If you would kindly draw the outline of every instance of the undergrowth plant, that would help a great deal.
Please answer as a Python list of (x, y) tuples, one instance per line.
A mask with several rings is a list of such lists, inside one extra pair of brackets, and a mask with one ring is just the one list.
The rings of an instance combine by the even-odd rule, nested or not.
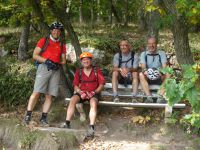
[(10, 108), (14, 107), (17, 105), (25, 104), (32, 91), (33, 80), (24, 73), (20, 73), (18, 69), (19, 66), (18, 65), (14, 66), (16, 67), (13, 71), (13, 67), (5, 63), (7, 62), (1, 61), (0, 62), (0, 101), (5, 107)]
[(190, 114), (186, 114), (183, 118), (181, 122), (184, 123), (186, 123), (193, 127), (200, 133), (200, 64), (196, 64), (192, 66), (190, 65), (183, 65), (182, 68), (183, 72), (183, 76), (182, 80), (177, 83), (176, 79), (175, 78), (171, 78), (167, 79), (165, 84), (164, 86), (166, 90), (165, 96), (170, 106), (171, 105), (172, 105), (179, 102), (183, 100), (187, 100), (190, 104), (192, 109), (192, 113)]

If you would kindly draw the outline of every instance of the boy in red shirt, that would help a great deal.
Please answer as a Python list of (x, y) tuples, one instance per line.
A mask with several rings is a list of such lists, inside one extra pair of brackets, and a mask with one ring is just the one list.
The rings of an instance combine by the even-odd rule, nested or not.
[(92, 65), (92, 61), (93, 55), (88, 52), (84, 52), (80, 55), (81, 63), (83, 67), (82, 69), (77, 69), (75, 75), (73, 83), (74, 85), (74, 94), (71, 99), (67, 110), (66, 122), (63, 127), (66, 128), (70, 128), (70, 121), (74, 113), (75, 109), (77, 103), (88, 101), (90, 104), (90, 113), (89, 111), (90, 125), (86, 137), (90, 137), (93, 138), (94, 136), (94, 126), (97, 113), (97, 106), (99, 98), (100, 93), (102, 90), (104, 86), (105, 82), (105, 80), (102, 73), (99, 68), (93, 67)]
[(45, 101), (43, 106), (42, 115), (40, 121), (40, 125), (43, 126), (49, 126), (48, 122), (47, 121), (47, 115), (51, 105), (52, 101), (52, 96), (56, 96), (58, 95), (58, 91), (60, 78), (60, 66), (66, 63), (66, 48), (65, 44), (62, 44), (60, 40), (61, 31), (63, 30), (63, 26), (60, 22), (55, 22), (51, 24), (50, 29), (51, 27), (51, 32), (50, 36), (46, 38), (42, 38), (39, 40), (33, 53), (33, 59), (37, 61), (38, 66), (37, 67), (36, 77), (33, 92), (29, 100), (26, 114), (24, 120), (24, 124), (28, 125), (31, 119), (32, 112), (35, 105), (41, 93), (45, 94)]

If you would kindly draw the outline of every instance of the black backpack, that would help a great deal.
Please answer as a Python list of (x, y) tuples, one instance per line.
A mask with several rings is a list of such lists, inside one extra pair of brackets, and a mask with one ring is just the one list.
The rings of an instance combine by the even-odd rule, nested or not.
[(131, 58), (126, 61), (122, 61), (122, 54), (123, 53), (119, 52), (119, 63), (118, 68), (120, 68), (122, 63), (126, 63), (126, 64), (131, 60), (132, 61), (131, 64), (133, 68), (134, 58), (135, 52), (133, 51), (131, 51)]

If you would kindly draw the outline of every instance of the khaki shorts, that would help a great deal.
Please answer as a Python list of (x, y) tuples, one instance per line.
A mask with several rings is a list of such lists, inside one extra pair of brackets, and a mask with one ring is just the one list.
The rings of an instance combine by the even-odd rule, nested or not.
[(33, 92), (37, 92), (47, 94), (54, 96), (57, 96), (58, 94), (59, 85), (60, 79), (60, 69), (56, 70), (49, 70), (48, 72), (47, 67), (45, 64), (40, 64), (37, 69), (35, 82), (34, 87), (34, 88)]

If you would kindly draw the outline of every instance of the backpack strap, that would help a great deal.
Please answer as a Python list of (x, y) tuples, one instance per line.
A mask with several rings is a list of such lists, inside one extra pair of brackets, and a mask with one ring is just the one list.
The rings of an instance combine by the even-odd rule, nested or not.
[(131, 57), (132, 61), (131, 64), (133, 68), (134, 58), (135, 52), (133, 51), (131, 51)]
[(40, 54), (39, 52), (40, 55), (45, 51), (49, 44), (49, 36), (47, 36), (46, 38), (45, 36), (45, 41), (43, 47), (41, 49)]
[(120, 50), (119, 55), (119, 63), (118, 68), (120, 68), (122, 63), (122, 54)]
[(119, 63), (118, 68), (120, 68), (122, 63), (128, 63), (131, 59), (131, 64), (133, 68), (134, 58), (135, 52), (133, 51), (131, 51), (131, 58), (126, 61), (122, 61), (122, 54), (123, 53), (119, 52)]
[(82, 72), (83, 68), (81, 68), (83, 67), (79, 68), (79, 83), (83, 82), (82, 81)]
[(159, 57), (159, 61), (162, 66), (161, 57), (162, 56), (158, 53), (159, 54), (153, 54), (155, 55), (151, 54), (146, 54), (146, 50), (145, 52), (145, 57), (146, 67), (148, 70), (147, 60), (147, 56), (150, 55), (148, 56), (153, 56), (153, 57), (158, 55)]

